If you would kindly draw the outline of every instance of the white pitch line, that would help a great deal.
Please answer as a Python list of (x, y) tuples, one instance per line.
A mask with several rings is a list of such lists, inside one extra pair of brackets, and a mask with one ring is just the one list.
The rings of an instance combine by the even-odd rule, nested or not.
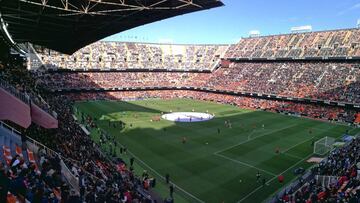
[(256, 132), (256, 129), (254, 129), (248, 136), (248, 140), (250, 140), (252, 135)]
[[(290, 169), (297, 165), (298, 164), (304, 161), (313, 155), (313, 153), (310, 154), (304, 158), (300, 160), (293, 165), (288, 168), (284, 171), (277, 175), (278, 176), (286, 172)], [(259, 186), (259, 187), (255, 189), (243, 198), (238, 201), (237, 203), (239, 203), (243, 201), (253, 194), (254, 193), (258, 191), (259, 189), (263, 187), (264, 186)], [(276, 177), (273, 178), (266, 182), (266, 184), (268, 184), (273, 181)], [(349, 131), (350, 132), (356, 129), (357, 128), (354, 128)], [(343, 135), (339, 136), (335, 139), (341, 138), (340, 137)]]
[[(140, 159), (134, 154), (129, 150), (127, 150), (128, 154), (135, 158), (135, 160), (140, 162), (141, 163), (147, 168), (150, 170), (159, 177), (164, 180), (166, 180), (166, 178), (159, 173), (154, 169), (147, 164), (143, 161)], [(174, 185), (176, 189), (177, 189), (184, 193), (190, 197), (194, 199), (198, 202), (202, 203), (206, 203), (204, 201), (198, 198), (185, 190), (174, 183), (175, 182), (170, 181), (170, 183)], [(124, 147), (121, 143), (120, 145), (123, 147)]]
[[(181, 191), (191, 197), (197, 201), (201, 203), (205, 203), (204, 201), (198, 198), (185, 190), (174, 183), (175, 182), (170, 181), (170, 183), (174, 185), (176, 189), (180, 190)], [(137, 158), (138, 161), (142, 162), (142, 164), (143, 164), (157, 175), (163, 179), (164, 180), (166, 180), (166, 178), (160, 174), (144, 162), (141, 160)], [(135, 155), (134, 157), (136, 157)]]
[(275, 176), (276, 178), (276, 174), (273, 173), (257, 167), (247, 163), (234, 159), (228, 157), (217, 153), (214, 153), (214, 155), (218, 156), (223, 158), (234, 162), (248, 167), (256, 169), (259, 171), (261, 171), (268, 174), (272, 176)]
[[(311, 153), (311, 154), (300, 160), (285, 170), (269, 180), (269, 181), (266, 182), (266, 185), (273, 181), (275, 179), (282, 174), (283, 174), (289, 170), (290, 169), (302, 162), (309, 158), (314, 153)], [(254, 193), (256, 192), (261, 188), (266, 186), (259, 186), (247, 195), (238, 201), (238, 203), (239, 203), (243, 201), (253, 194)]]
[(288, 153), (281, 153), (286, 156), (287, 156), (301, 160), (302, 159), (304, 158), (302, 157), (301, 157)]
[(268, 132), (258, 136), (254, 137), (255, 138), (245, 140), (237, 144), (227, 147), (216, 152), (214, 153), (216, 154), (220, 153), (224, 151), (226, 151), (233, 148), (249, 142), (261, 137), (263, 137), (267, 135), (272, 134), (276, 132), (277, 132), (293, 127), (297, 125), (298, 124), (295, 124), (282, 128), (272, 131)]
[(311, 140), (315, 138), (314, 137), (310, 137), (312, 138), (305, 140), (290, 147), (283, 151), (282, 153), (285, 153), (294, 148)]

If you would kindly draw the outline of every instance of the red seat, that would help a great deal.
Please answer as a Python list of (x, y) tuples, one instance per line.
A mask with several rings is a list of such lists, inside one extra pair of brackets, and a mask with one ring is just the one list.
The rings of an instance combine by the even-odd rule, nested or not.
[(10, 165), (10, 163), (12, 159), (10, 148), (10, 147), (4, 145), (3, 148), (3, 154), (6, 161), (7, 165)]
[(14, 194), (8, 193), (7, 198), (7, 203), (18, 203), (19, 202), (16, 197), (17, 196), (12, 195)]
[(33, 152), (27, 149), (28, 158), (30, 163), (35, 163), (36, 162), (34, 156)]
[(20, 156), (21, 157), (23, 157), (22, 148), (16, 144), (16, 149), (15, 150), (16, 154)]

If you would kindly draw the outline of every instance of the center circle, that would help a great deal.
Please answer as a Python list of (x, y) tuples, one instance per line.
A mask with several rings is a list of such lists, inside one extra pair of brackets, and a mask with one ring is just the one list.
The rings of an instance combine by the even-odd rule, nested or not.
[(177, 122), (198, 122), (207, 121), (213, 119), (214, 116), (208, 113), (194, 112), (176, 112), (172, 113), (169, 113), (162, 115), (162, 118), (166, 120)]

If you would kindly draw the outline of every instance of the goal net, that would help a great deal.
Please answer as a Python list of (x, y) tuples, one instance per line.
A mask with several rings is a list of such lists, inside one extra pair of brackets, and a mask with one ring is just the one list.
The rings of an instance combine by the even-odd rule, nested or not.
[(314, 154), (319, 155), (324, 155), (330, 151), (331, 151), (335, 142), (335, 138), (330, 137), (326, 136), (326, 137), (320, 139), (314, 143)]

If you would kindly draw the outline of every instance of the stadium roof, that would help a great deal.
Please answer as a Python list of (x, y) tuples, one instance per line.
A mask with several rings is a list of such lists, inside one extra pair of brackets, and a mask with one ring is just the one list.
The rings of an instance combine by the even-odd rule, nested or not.
[(18, 43), (28, 42), (39, 45), (68, 54), (72, 54), (79, 49), (85, 46), (108, 36), (114, 34), (142, 25), (179, 15), (216, 7), (224, 5), (220, 0), (0, 0), (0, 12), (1, 17), (5, 23), (8, 31), (14, 41)]

